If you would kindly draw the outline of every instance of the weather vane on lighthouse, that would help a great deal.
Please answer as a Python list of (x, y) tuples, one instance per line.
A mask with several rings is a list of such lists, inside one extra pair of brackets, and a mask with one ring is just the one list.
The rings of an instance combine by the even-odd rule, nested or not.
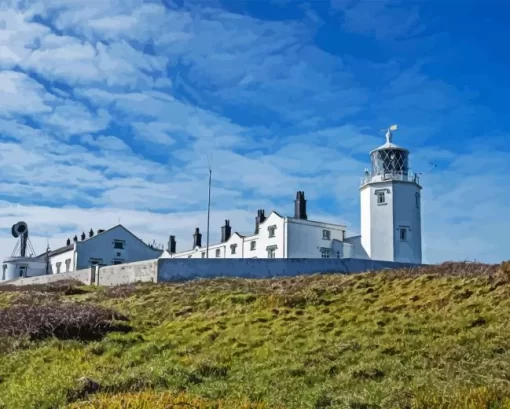
[(388, 144), (392, 143), (392, 135), (393, 137), (392, 131), (396, 131), (398, 129), (397, 125), (392, 125), (386, 129), (386, 143)]

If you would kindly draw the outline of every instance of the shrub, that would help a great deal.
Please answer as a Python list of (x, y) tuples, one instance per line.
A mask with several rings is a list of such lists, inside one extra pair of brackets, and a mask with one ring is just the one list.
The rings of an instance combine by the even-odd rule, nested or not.
[(82, 289), (83, 283), (77, 280), (68, 279), (70, 280), (61, 280), (45, 284), (40, 284), (18, 285), (8, 284), (0, 285), (0, 292), (24, 292), (56, 293), (64, 295), (82, 294), (86, 292), (86, 291)]
[(101, 339), (107, 332), (118, 331), (127, 332), (131, 329), (128, 325), (114, 321), (128, 321), (127, 317), (121, 315), (111, 310), (89, 304), (77, 303), (65, 303), (61, 304), (32, 305), (28, 306), (16, 305), (0, 310), (0, 337), (26, 337), (32, 340), (38, 340), (53, 336), (62, 339), (75, 339), (88, 341)]

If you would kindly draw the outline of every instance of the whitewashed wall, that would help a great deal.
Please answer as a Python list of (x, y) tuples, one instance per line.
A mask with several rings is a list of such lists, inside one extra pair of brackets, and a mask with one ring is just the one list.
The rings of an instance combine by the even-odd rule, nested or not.
[[(393, 206), (393, 186), (390, 181), (385, 183), (379, 183), (365, 186), (361, 191), (361, 226), (362, 244), (371, 259), (379, 260), (394, 261), (394, 232), (393, 215), (394, 211)], [(377, 190), (385, 190), (385, 204), (377, 204)]]
[[(51, 257), (50, 258), (51, 269), (53, 274), (57, 274), (58, 269), (57, 267), (57, 263), (60, 263), (60, 273), (63, 273), (76, 270), (75, 266), (76, 260), (75, 246), (72, 245), (70, 250), (64, 252)], [(69, 269), (67, 272), (66, 265), (66, 260), (69, 265)]]
[[(97, 258), (102, 259), (104, 264), (113, 264), (113, 259), (118, 259), (123, 260), (123, 263), (155, 259), (160, 256), (161, 250), (152, 249), (121, 226), (117, 226), (98, 235), (91, 239), (85, 241), (76, 243), (78, 256), (77, 259), (77, 269), (90, 267), (90, 258)], [(118, 249), (114, 248), (114, 240), (124, 240), (125, 244), (124, 249)]]
[[(405, 262), (422, 263), (421, 238), (421, 210), (420, 187), (414, 183), (396, 182), (393, 189), (394, 227), (394, 233), (395, 261)], [(400, 240), (400, 228), (406, 228), (407, 232), (405, 240)]]
[[(321, 248), (330, 249), (330, 258), (336, 258), (339, 251), (342, 252), (342, 247), (334, 244), (334, 240), (343, 241), (345, 233), (345, 227), (326, 223), (311, 222), (304, 220), (289, 219), (288, 224), (288, 258), (322, 258)], [(323, 239), (323, 231), (326, 230), (330, 232), (330, 239)]]

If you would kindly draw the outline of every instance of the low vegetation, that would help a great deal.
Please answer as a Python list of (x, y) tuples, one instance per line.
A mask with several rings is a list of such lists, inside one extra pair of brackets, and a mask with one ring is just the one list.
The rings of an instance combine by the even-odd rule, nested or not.
[(438, 266), (346, 276), (338, 275), (320, 275), (268, 280), (219, 279), (173, 284), (138, 284), (108, 288), (85, 287), (74, 281), (27, 287), (0, 286), (0, 409), (48, 409), (52, 408), (117, 409), (209, 408), (264, 409), (268, 408), (295, 409), (318, 408), (379, 409), (387, 408), (446, 409), (510, 408), (510, 263), (494, 266), (471, 263), (446, 263)]

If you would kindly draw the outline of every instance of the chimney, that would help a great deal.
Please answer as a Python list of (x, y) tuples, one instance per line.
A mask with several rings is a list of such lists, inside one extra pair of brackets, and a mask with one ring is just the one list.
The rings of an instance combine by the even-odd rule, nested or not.
[(68, 237), (66, 244), (68, 247), (71, 243), (71, 241)]
[(197, 227), (193, 236), (193, 249), (195, 249), (197, 247), (201, 247), (201, 243), (202, 235), (199, 231), (199, 228)]
[(176, 243), (175, 236), (173, 235), (171, 235), (169, 239), (168, 246), (168, 252), (171, 254), (175, 254), (176, 252)]
[(225, 225), (221, 227), (221, 242), (223, 243), (228, 241), (231, 235), (231, 228), (229, 220), (225, 220)]
[(304, 191), (299, 191), (296, 193), (295, 208), (295, 213), (294, 218), (303, 220), (307, 220), (306, 207), (306, 202), (305, 198)]
[(93, 229), (90, 229), (89, 234), (89, 238), (92, 238), (94, 236), (94, 232)]
[(74, 242), (77, 242), (78, 241), (78, 237), (75, 235), (73, 239)]
[(265, 212), (262, 208), (257, 211), (257, 215), (255, 219), (255, 234), (258, 234), (259, 232), (259, 225), (264, 222), (266, 218), (265, 216)]
[(106, 230), (102, 229), (99, 229), (97, 233), (98, 234), (102, 233)]
[(86, 235), (83, 231), (81, 235), (81, 239), (83, 242), (86, 238)]

